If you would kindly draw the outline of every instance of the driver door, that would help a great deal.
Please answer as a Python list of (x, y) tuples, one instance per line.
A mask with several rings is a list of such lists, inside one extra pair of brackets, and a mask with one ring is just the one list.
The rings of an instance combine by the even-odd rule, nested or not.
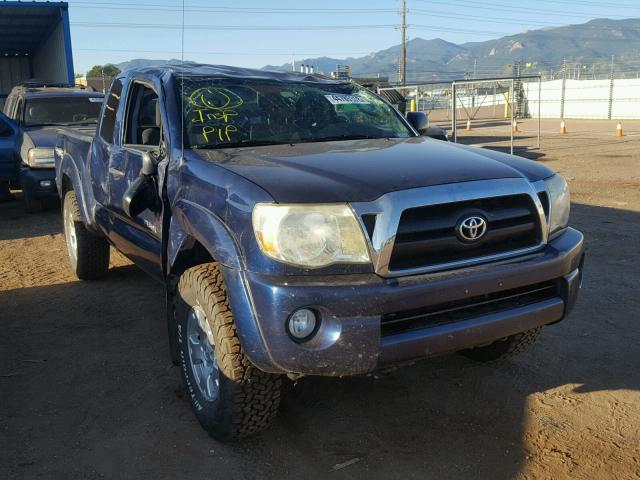
[(156, 211), (146, 210), (133, 218), (124, 213), (123, 200), (129, 186), (138, 178), (142, 165), (143, 152), (151, 152), (159, 161), (160, 151), (164, 152), (162, 136), (162, 124), (159, 99), (153, 86), (145, 82), (133, 81), (127, 90), (126, 109), (124, 113), (119, 145), (114, 145), (109, 158), (107, 193), (107, 207), (111, 220), (110, 238), (116, 247), (145, 271), (158, 279), (162, 278), (161, 252), (162, 226), (162, 212), (160, 208)]

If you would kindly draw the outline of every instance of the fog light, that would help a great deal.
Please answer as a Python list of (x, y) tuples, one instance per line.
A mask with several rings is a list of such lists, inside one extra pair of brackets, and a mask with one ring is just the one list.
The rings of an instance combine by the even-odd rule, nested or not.
[(41, 180), (39, 183), (40, 187), (47, 188), (51, 187), (52, 183), (52, 181), (50, 180)]
[(289, 332), (295, 339), (300, 340), (306, 339), (314, 333), (317, 323), (316, 315), (312, 310), (305, 308), (295, 311), (290, 317), (288, 323), (288, 328)]

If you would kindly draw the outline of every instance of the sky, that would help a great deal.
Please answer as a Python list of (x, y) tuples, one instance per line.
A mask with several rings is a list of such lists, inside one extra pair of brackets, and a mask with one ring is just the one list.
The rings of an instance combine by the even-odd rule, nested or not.
[[(306, 0), (284, 0), (274, 1), (240, 0), (226, 1), (184, 0), (185, 11), (184, 56), (185, 60), (259, 68), (268, 64), (279, 65), (307, 57), (327, 56), (337, 58), (358, 57), (399, 44), (402, 0), (325, 0), (321, 2)], [(552, 0), (509, 1), (457, 0), (449, 2), (436, 2), (432, 0), (407, 0), (407, 38), (439, 38), (456, 43), (487, 40), (534, 29), (586, 22), (594, 18), (621, 18), (640, 17), (640, 1)], [(84, 74), (92, 65), (121, 62), (135, 58), (169, 59), (181, 57), (182, 33), (182, 0), (68, 0), (69, 6), (75, 72)]]

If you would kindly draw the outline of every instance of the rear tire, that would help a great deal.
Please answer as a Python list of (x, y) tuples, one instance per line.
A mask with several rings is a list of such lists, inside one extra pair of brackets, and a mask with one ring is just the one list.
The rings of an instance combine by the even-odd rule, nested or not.
[(178, 351), (183, 381), (194, 412), (201, 426), (213, 437), (219, 440), (229, 440), (249, 436), (266, 428), (277, 414), (281, 391), (281, 377), (260, 370), (252, 364), (245, 354), (239, 339), (232, 313), (229, 307), (226, 290), (221, 272), (215, 262), (194, 267), (183, 273), (179, 280), (174, 312)]
[(62, 213), (65, 236), (71, 267), (77, 277), (82, 280), (95, 280), (103, 277), (108, 271), (110, 252), (110, 247), (107, 241), (103, 238), (95, 235), (86, 228), (81, 217), (76, 195), (72, 189), (65, 193), (63, 204)]
[(536, 341), (543, 327), (538, 327), (533, 329), (504, 338), (482, 347), (478, 347), (461, 351), (460, 353), (465, 356), (476, 361), (483, 362), (488, 362), (513, 357), (531, 348)]

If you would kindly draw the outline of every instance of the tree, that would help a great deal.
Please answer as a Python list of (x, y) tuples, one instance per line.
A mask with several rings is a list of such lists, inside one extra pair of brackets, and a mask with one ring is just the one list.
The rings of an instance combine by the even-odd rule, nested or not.
[(86, 77), (89, 78), (100, 78), (103, 76), (109, 78), (117, 76), (121, 71), (119, 68), (112, 64), (106, 64), (102, 66), (98, 65), (93, 67), (87, 72)]

